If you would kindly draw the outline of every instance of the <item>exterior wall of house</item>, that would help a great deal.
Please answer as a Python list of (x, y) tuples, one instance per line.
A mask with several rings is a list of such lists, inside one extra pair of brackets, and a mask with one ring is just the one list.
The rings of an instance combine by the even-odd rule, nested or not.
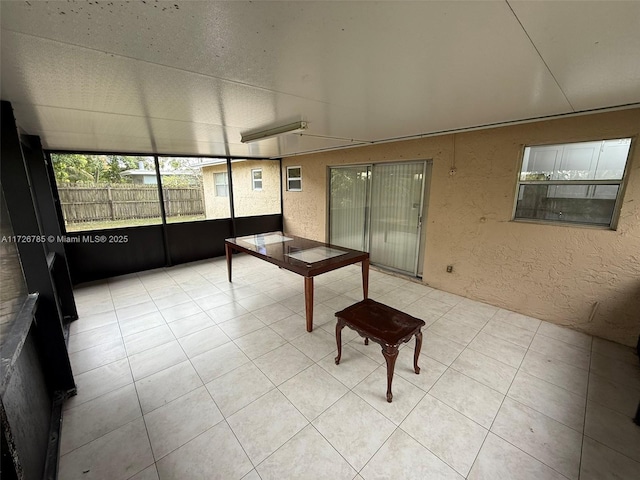
[[(280, 195), (280, 170), (279, 161), (245, 161), (241, 162), (232, 162), (232, 177), (234, 189), (234, 207), (236, 217), (273, 214), (280, 213), (281, 208)], [(261, 191), (252, 189), (252, 169), (262, 169), (263, 186)]]
[[(232, 166), (232, 175), (235, 216), (239, 217), (280, 213), (280, 170), (278, 161), (233, 161)], [(216, 196), (214, 174), (228, 171), (225, 164), (202, 167), (206, 218), (228, 218), (230, 215), (229, 198)], [(262, 169), (263, 185), (261, 190), (253, 190), (252, 175), (252, 169)]]
[(215, 182), (215, 173), (226, 172), (226, 164), (219, 165), (215, 165), (202, 168), (203, 194), (204, 199), (205, 215), (205, 219), (230, 218), (230, 210), (229, 199), (230, 198), (216, 195)]
[[(335, 151), (283, 159), (283, 166), (302, 165), (302, 192), (283, 192), (285, 230), (289, 233), (323, 241), (327, 240), (327, 166), (424, 159), (433, 161), (426, 226), (426, 242), (423, 282), (433, 287), (524, 314), (539, 318), (628, 345), (636, 345), (640, 331), (640, 148), (636, 144), (640, 127), (640, 108), (588, 115)], [(626, 187), (616, 230), (512, 221), (517, 179), (524, 145), (564, 143), (634, 136), (627, 172)], [(453, 273), (446, 273), (446, 265), (454, 265)], [(456, 175), (450, 175), (451, 166), (456, 166)]]

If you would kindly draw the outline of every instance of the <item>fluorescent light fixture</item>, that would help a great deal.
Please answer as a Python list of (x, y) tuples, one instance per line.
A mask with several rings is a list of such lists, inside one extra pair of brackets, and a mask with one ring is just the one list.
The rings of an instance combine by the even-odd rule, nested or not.
[(303, 121), (297, 121), (289, 124), (264, 130), (241, 134), (241, 143), (248, 143), (284, 134), (298, 132), (302, 131), (307, 129), (307, 122)]

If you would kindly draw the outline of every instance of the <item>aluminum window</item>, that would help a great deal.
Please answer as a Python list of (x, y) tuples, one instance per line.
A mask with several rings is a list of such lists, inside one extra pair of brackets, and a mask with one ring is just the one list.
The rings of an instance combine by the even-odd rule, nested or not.
[(252, 183), (252, 190), (257, 191), (261, 191), (263, 187), (262, 169), (252, 169), (251, 171)]
[(622, 191), (624, 176), (631, 146), (631, 138), (563, 144), (525, 147), (521, 169), (519, 174), (514, 214), (514, 220), (526, 220), (613, 227)]
[(298, 192), (302, 191), (302, 186), (301, 181), (302, 183), (301, 166), (293, 166), (291, 167), (287, 167), (287, 190), (290, 191)]
[(222, 173), (215, 173), (214, 176), (215, 188), (216, 196), (221, 197), (229, 197), (228, 176), (227, 171)]

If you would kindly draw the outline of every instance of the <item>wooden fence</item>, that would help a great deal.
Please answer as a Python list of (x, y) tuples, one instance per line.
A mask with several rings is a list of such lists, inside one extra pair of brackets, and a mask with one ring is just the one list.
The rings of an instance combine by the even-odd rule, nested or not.
[[(158, 187), (154, 185), (96, 185), (92, 186), (69, 184), (59, 184), (58, 190), (65, 221), (69, 224), (73, 223), (115, 220), (138, 219), (160, 217), (160, 206), (158, 198)], [(203, 194), (201, 185), (192, 187), (164, 187), (163, 192), (166, 215), (170, 217), (176, 216), (199, 215), (204, 214)]]

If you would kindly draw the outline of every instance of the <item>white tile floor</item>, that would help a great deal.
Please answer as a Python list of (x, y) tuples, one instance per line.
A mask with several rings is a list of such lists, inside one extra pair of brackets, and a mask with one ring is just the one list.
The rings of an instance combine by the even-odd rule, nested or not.
[(224, 258), (115, 278), (76, 289), (80, 319), (71, 325), (69, 351), (79, 393), (65, 403), (61, 444), (60, 479), (85, 479), (294, 479), (579, 479), (640, 479), (640, 428), (631, 421), (640, 398), (640, 367), (632, 349), (375, 271), (370, 276), (371, 297), (426, 320), (419, 376), (412, 370), (413, 342), (402, 348), (396, 366), (393, 404), (385, 402), (386, 370), (378, 344), (364, 346), (360, 337), (345, 328), (342, 363), (335, 366), (334, 312), (362, 298), (359, 266), (347, 267), (316, 278), (315, 332), (305, 332), (302, 278), (246, 255), (234, 257), (234, 283), (227, 283)]

